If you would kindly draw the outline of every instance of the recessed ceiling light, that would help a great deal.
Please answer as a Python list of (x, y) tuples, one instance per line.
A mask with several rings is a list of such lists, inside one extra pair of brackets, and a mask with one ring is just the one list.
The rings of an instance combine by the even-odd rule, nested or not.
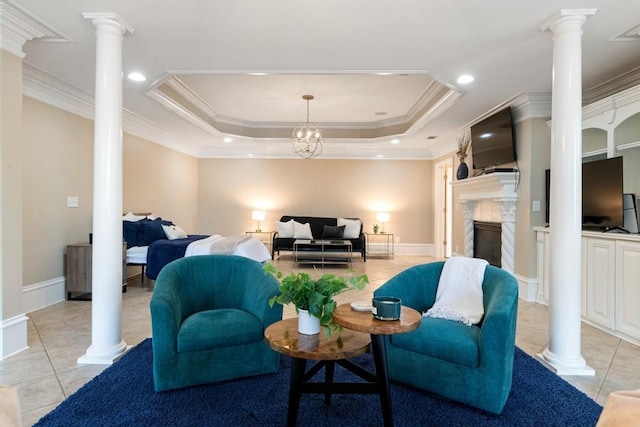
[(267, 75), (267, 73), (265, 72), (251, 72), (246, 74), (249, 74), (247, 75), (262, 76)]
[(233, 139), (229, 137), (225, 137), (224, 140), (225, 143), (230, 143), (234, 140)]
[(138, 72), (131, 72), (128, 76), (129, 79), (136, 82), (142, 82), (146, 80), (146, 78), (142, 73)]
[(380, 154), (375, 157), (379, 158), (384, 158), (384, 155)]
[(393, 139), (392, 141), (391, 139), (391, 144), (399, 144), (400, 142), (400, 140), (398, 139)]
[(382, 76), (391, 75), (393, 74), (390, 72), (377, 72), (376, 75)]
[(252, 154), (248, 154), (248, 157), (252, 157), (255, 155)]
[(474, 77), (468, 74), (465, 74), (458, 77), (457, 82), (460, 84), (467, 84), (472, 82), (476, 79)]

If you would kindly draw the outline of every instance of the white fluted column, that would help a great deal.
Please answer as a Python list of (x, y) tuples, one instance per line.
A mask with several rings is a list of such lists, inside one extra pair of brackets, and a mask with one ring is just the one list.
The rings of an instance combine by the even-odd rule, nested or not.
[(582, 26), (588, 16), (595, 14), (596, 9), (562, 10), (552, 17), (541, 29), (553, 31), (553, 71), (551, 157), (550, 232), (549, 346), (538, 356), (560, 375), (595, 375), (594, 370), (587, 365), (581, 354), (581, 206), (582, 105), (581, 48)]
[(506, 200), (494, 200), (494, 202), (499, 209), (501, 213), (501, 268), (509, 273), (513, 274), (515, 266), (515, 217), (517, 202), (514, 200)]
[(474, 220), (473, 215), (475, 207), (477, 202), (469, 200), (461, 200), (457, 203), (463, 208), (464, 216), (464, 256), (469, 257), (474, 257)]
[(123, 173), (122, 124), (122, 50), (123, 36), (127, 31), (134, 32), (116, 13), (84, 13), (83, 18), (91, 20), (96, 30), (96, 72), (94, 140), (93, 231), (92, 262), (92, 342), (85, 354), (78, 359), (78, 363), (110, 364), (129, 348), (121, 337), (122, 287), (122, 178)]

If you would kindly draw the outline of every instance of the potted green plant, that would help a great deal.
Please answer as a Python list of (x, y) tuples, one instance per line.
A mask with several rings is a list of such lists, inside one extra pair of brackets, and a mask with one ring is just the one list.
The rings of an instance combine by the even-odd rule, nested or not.
[[(325, 332), (328, 337), (335, 331), (341, 332), (342, 328), (333, 322), (332, 314), (337, 305), (332, 297), (348, 289), (357, 289), (362, 290), (369, 281), (366, 274), (351, 275), (347, 277), (341, 277), (334, 274), (326, 273), (314, 280), (308, 273), (300, 272), (292, 272), (286, 276), (271, 263), (266, 263), (263, 268), (266, 273), (274, 275), (280, 282), (279, 293), (268, 300), (271, 307), (275, 302), (284, 305), (293, 303), (299, 316), (299, 332), (310, 335), (319, 333), (320, 326), (325, 327)], [(310, 320), (317, 324), (317, 328), (309, 329), (304, 322)]]
[(377, 224), (373, 224), (373, 230), (375, 234), (377, 234), (379, 229), (379, 225), (376, 223)]

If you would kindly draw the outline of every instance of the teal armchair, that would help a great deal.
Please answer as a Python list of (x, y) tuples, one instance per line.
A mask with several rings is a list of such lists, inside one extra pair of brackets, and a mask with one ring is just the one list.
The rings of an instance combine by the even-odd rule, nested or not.
[(276, 304), (270, 308), (267, 300), (278, 292), (278, 281), (271, 275), (265, 274), (260, 263), (247, 258), (231, 255), (207, 255), (182, 258), (165, 266), (158, 276), (150, 303), (152, 326), (153, 370), (155, 391), (159, 391), (267, 373), (276, 372), (279, 367), (279, 354), (268, 347), (264, 340), (264, 330), (271, 324), (282, 319), (282, 305)]
[[(515, 341), (518, 295), (518, 283), (512, 275), (497, 267), (487, 266), (482, 283), (484, 315), (479, 325), (467, 326), (460, 322), (423, 316), (421, 326), (416, 331), (386, 337), (389, 376), (393, 380), (496, 414), (501, 413), (511, 389)], [(401, 298), (403, 304), (424, 313), (434, 304), (439, 278), (445, 262), (435, 262), (412, 267), (398, 274), (375, 291), (374, 296), (393, 296)]]

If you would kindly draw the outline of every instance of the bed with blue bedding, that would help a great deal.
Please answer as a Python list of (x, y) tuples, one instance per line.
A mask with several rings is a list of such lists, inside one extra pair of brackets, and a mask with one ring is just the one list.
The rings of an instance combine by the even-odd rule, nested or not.
[(215, 254), (232, 254), (249, 258), (262, 262), (271, 259), (271, 255), (264, 245), (260, 240), (250, 236), (240, 235), (226, 237), (219, 235), (188, 235), (179, 227), (168, 221), (146, 215), (138, 215), (130, 213), (123, 217), (123, 237), (127, 244), (127, 265), (142, 266), (141, 279), (145, 273), (150, 280), (155, 280), (164, 266), (171, 262), (183, 257), (188, 256)]
[(156, 280), (159, 273), (165, 265), (180, 258), (184, 257), (188, 246), (195, 241), (207, 238), (207, 235), (189, 235), (188, 237), (171, 240), (167, 239), (163, 239), (157, 240), (149, 244), (147, 252), (146, 271), (146, 275), (149, 279)]

